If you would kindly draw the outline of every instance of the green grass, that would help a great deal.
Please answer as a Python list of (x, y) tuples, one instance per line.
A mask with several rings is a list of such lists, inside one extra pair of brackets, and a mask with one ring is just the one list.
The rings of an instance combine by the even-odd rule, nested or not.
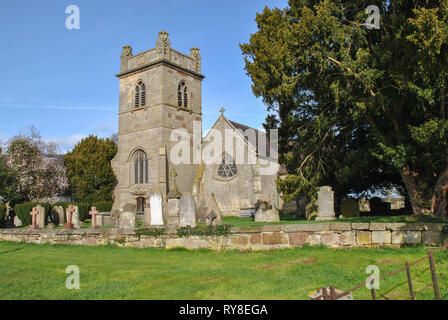
[[(375, 217), (364, 217), (350, 218), (340, 219), (324, 222), (337, 222), (341, 223), (348, 222), (376, 222), (399, 223), (443, 223), (445, 222), (441, 219), (429, 216), (422, 216), (418, 218), (414, 218), (413, 216), (379, 216)], [(248, 226), (276, 225), (283, 224), (293, 224), (316, 223), (321, 223), (324, 221), (309, 221), (303, 218), (298, 220), (294, 219), (292, 215), (288, 214), (280, 214), (281, 221), (268, 223), (254, 222), (253, 218), (225, 217), (223, 217), (223, 223), (235, 226), (247, 227)]]
[[(377, 265), (383, 275), (402, 267), (405, 261), (414, 261), (426, 255), (424, 247), (412, 247), (401, 249), (330, 249), (322, 247), (310, 247), (262, 252), (225, 251), (218, 254), (208, 250), (189, 251), (182, 249), (175, 250), (123, 248), (108, 246), (100, 247), (35, 245), (20, 243), (0, 242), (0, 298), (5, 299), (307, 299), (308, 292), (330, 284), (343, 289), (351, 288), (366, 279), (365, 268), (370, 265)], [(408, 295), (405, 272), (383, 280), (377, 294), (382, 299), (397, 299)], [(418, 290), (431, 281), (427, 259), (412, 269), (415, 290)], [(81, 290), (66, 290), (65, 282), (68, 275), (64, 272), (69, 264), (80, 267)], [(438, 272), (448, 272), (448, 255), (446, 251), (436, 255), (436, 267)], [(355, 299), (370, 299), (370, 292), (364, 287), (354, 292)], [(439, 282), (443, 298), (448, 299), (448, 277)], [(418, 298), (433, 299), (433, 292), (431, 288)]]

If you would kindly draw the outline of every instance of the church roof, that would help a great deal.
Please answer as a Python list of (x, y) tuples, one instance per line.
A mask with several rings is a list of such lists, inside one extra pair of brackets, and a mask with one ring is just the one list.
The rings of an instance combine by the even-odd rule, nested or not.
[[(265, 154), (266, 158), (270, 156), (270, 141), (265, 132), (245, 125), (229, 120), (224, 117), (236, 130), (241, 130), (243, 134), (247, 129), (255, 130), (256, 134), (255, 139), (255, 143), (254, 145), (254, 141), (250, 141), (247, 136), (244, 136), (244, 139), (250, 144), (256, 148), (257, 154), (260, 154), (260, 151)], [(259, 138), (260, 137), (265, 137), (265, 147), (260, 143)]]

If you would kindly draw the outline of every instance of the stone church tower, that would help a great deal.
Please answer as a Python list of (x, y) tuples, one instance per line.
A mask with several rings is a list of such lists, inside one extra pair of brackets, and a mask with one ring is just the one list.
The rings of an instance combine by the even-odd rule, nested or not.
[[(183, 193), (191, 191), (199, 165), (189, 164), (173, 165), (170, 159), (170, 151), (177, 142), (170, 139), (172, 131), (176, 129), (186, 129), (193, 137), (193, 124), (200, 135), (202, 131), (202, 81), (204, 77), (201, 73), (201, 59), (198, 48), (191, 48), (189, 56), (171, 48), (167, 32), (160, 31), (155, 48), (133, 55), (131, 46), (124, 46), (121, 56), (121, 69), (119, 75), (119, 113), (118, 152), (111, 164), (118, 180), (114, 193), (114, 210), (121, 208), (127, 204), (136, 204), (138, 212), (142, 212), (151, 192), (159, 192), (165, 201), (172, 185), (170, 174), (174, 168), (178, 175), (176, 180), (179, 191)], [(190, 141), (190, 157), (193, 164), (193, 149), (201, 146), (201, 136)]]

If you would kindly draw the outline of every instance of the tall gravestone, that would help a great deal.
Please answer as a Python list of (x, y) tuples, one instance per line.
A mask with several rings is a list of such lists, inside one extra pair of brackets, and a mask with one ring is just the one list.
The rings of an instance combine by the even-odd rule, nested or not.
[(180, 227), (196, 227), (196, 208), (195, 201), (192, 195), (187, 193), (188, 194), (184, 194), (180, 200), (180, 206), (179, 211), (180, 215), (179, 224)]
[(331, 187), (327, 186), (322, 186), (324, 187), (320, 187), (320, 189), (318, 193), (318, 215), (316, 219), (317, 220), (333, 220), (337, 217), (335, 217), (334, 206), (334, 192), (333, 192)]
[(73, 206), (74, 210), (72, 218), (72, 223), (75, 229), (80, 229), (81, 225), (81, 223), (79, 213), (79, 207), (77, 206)]
[(151, 226), (151, 208), (149, 203), (146, 203), (144, 209), (143, 223), (143, 227), (147, 227)]
[(45, 208), (40, 205), (36, 206), (36, 208), (38, 213), (36, 219), (37, 217), (37, 224), (38, 228), (44, 228), (45, 226)]
[(163, 226), (164, 224), (163, 218), (162, 203), (162, 197), (160, 193), (158, 192), (152, 192), (150, 195), (149, 199), (151, 211), (151, 226)]

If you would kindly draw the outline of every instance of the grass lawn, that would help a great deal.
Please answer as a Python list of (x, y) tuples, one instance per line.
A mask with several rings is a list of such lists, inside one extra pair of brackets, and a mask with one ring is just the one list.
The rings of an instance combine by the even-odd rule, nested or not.
[[(366, 280), (365, 268), (370, 265), (377, 265), (383, 275), (402, 267), (405, 261), (414, 261), (426, 255), (425, 247), (412, 247), (401, 249), (330, 249), (322, 247), (310, 247), (264, 252), (250, 252), (226, 251), (218, 254), (210, 250), (189, 251), (182, 249), (171, 250), (122, 248), (110, 246), (99, 247), (35, 245), (20, 243), (0, 242), (0, 298), (5, 299), (306, 299), (309, 291), (330, 285), (345, 289), (350, 288)], [(408, 295), (405, 272), (381, 281), (377, 295), (382, 299), (397, 299)], [(415, 291), (431, 282), (427, 259), (412, 269)], [(64, 272), (69, 264), (80, 267), (81, 290), (66, 290), (65, 282), (68, 275)], [(448, 271), (448, 252), (436, 254), (436, 268), (439, 273)], [(370, 299), (370, 291), (364, 287), (354, 292), (355, 299)], [(440, 281), (442, 297), (448, 300), (448, 277)], [(433, 299), (433, 292), (431, 288), (418, 298)]]

